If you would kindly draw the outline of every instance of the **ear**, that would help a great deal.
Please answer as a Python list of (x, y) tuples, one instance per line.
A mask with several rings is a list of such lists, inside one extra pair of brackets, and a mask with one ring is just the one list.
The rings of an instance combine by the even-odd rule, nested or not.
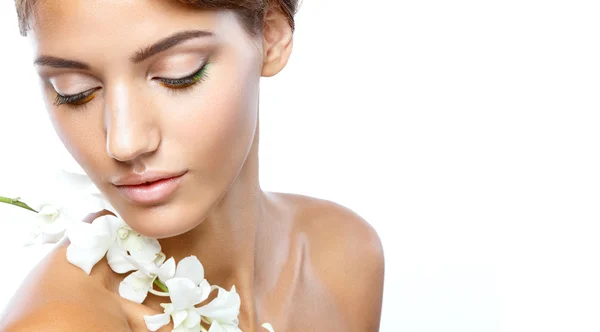
[(286, 16), (278, 10), (268, 9), (265, 15), (263, 33), (263, 64), (261, 76), (269, 77), (278, 73), (286, 66), (292, 50), (293, 40), (293, 31)]

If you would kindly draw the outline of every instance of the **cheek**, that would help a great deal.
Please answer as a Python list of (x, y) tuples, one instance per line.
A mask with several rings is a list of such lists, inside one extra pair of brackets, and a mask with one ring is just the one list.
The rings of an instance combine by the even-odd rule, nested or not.
[(258, 97), (259, 77), (254, 69), (231, 66), (223, 66), (214, 70), (210, 77), (200, 89), (205, 89), (197, 95), (201, 96), (187, 105), (187, 110), (182, 113), (188, 116), (177, 118), (177, 124), (171, 128), (176, 134), (178, 142), (184, 149), (182, 155), (192, 163), (191, 167), (202, 167), (201, 174), (215, 176), (231, 176), (230, 172), (222, 172), (226, 169), (232, 172), (241, 167), (251, 146), (255, 131), (258, 112)]
[(46, 103), (46, 108), (55, 131), (65, 147), (71, 155), (93, 180), (99, 180), (102, 176), (96, 171), (102, 167), (106, 155), (105, 146), (105, 140), (103, 132), (101, 119), (96, 119), (98, 112), (93, 112), (87, 109), (79, 110), (70, 108), (65, 105), (58, 107), (54, 106), (51, 101)]

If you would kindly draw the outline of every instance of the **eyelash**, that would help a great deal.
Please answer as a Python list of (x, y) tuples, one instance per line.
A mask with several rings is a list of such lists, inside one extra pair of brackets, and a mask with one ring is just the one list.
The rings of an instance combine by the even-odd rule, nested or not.
[[(207, 78), (206, 69), (210, 62), (207, 62), (199, 68), (196, 72), (186, 77), (174, 79), (156, 78), (159, 82), (159, 84), (173, 92), (181, 92), (186, 91), (196, 86)], [(87, 103), (95, 98), (94, 92), (100, 89), (99, 87), (73, 95), (64, 95), (57, 94), (53, 105), (59, 106), (64, 104), (70, 107), (75, 108), (83, 107), (87, 106)]]

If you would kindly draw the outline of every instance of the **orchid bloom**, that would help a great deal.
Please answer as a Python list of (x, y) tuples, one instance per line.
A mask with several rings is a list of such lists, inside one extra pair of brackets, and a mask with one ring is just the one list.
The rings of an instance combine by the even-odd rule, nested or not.
[(94, 208), (89, 206), (101, 207), (100, 202), (95, 202), (96, 204), (91, 200), (87, 202), (78, 201), (71, 199), (74, 205), (65, 206), (64, 204), (54, 201), (42, 201), (36, 204), (30, 204), (38, 213), (33, 214), (29, 217), (31, 230), (30, 229), (31, 238), (26, 240), (25, 245), (52, 243), (58, 242), (65, 234), (67, 228), (73, 223), (79, 222), (85, 218)]
[(116, 230), (116, 244), (109, 249), (107, 253), (107, 260), (113, 271), (117, 273), (125, 273), (137, 269), (135, 265), (126, 257), (131, 257), (136, 261), (142, 263), (154, 262), (161, 250), (158, 240), (143, 236), (132, 230), (122, 219), (117, 218), (122, 222)]
[(193, 282), (196, 287), (195, 292), (200, 295), (203, 301), (208, 297), (211, 291), (211, 287), (207, 280), (204, 277), (204, 268), (203, 266), (196, 256), (188, 256), (179, 261), (175, 269), (175, 263), (173, 258), (170, 258), (157, 272), (159, 279), (166, 284), (168, 280), (175, 278), (186, 278)]
[(125, 257), (140, 270), (133, 272), (121, 281), (119, 288), (119, 294), (124, 298), (139, 303), (143, 303), (149, 292), (161, 296), (168, 296), (168, 293), (163, 293), (153, 290), (153, 285), (158, 276), (158, 271), (168, 269), (170, 263), (174, 264), (174, 260), (172, 258), (165, 262), (165, 255), (161, 252), (156, 257), (155, 261), (144, 263), (137, 262), (132, 257)]
[(238, 327), (237, 326), (239, 322), (237, 317), (239, 314), (241, 301), (234, 285), (231, 289), (229, 292), (218, 286), (212, 286), (210, 290), (218, 289), (218, 294), (216, 298), (209, 303), (197, 309), (198, 313), (206, 318), (210, 323), (217, 322), (223, 326), (229, 325)]
[[(197, 309), (197, 312), (204, 317), (206, 322), (212, 324), (208, 332), (242, 332), (238, 326), (239, 322), (238, 317), (240, 309), (241, 300), (234, 285), (229, 292), (219, 286), (212, 286), (211, 289), (218, 289), (218, 295), (213, 301)], [(273, 327), (268, 323), (261, 324), (261, 326), (270, 332), (274, 332)]]
[(58, 207), (50, 204), (44, 204), (37, 207), (37, 213), (29, 217), (30, 225), (30, 237), (25, 240), (24, 245), (27, 246), (38, 244), (55, 243), (59, 241), (64, 235), (69, 222), (73, 220)]
[[(168, 288), (172, 303), (164, 303), (160, 305), (164, 308), (164, 313), (151, 316), (143, 316), (147, 327), (151, 331), (156, 331), (163, 326), (167, 325), (172, 318), (174, 326), (174, 331), (202, 331), (201, 321), (201, 317), (195, 306), (208, 298), (209, 292), (204, 293), (200, 291), (197, 282), (191, 280), (196, 279), (197, 275), (191, 275), (192, 279), (184, 277), (174, 277), (164, 282)], [(182, 270), (183, 275), (184, 274), (193, 270)]]
[(120, 218), (110, 215), (106, 215), (98, 218), (90, 224), (83, 222), (72, 223), (67, 230), (67, 235), (71, 243), (67, 249), (67, 260), (89, 274), (94, 265), (106, 255), (109, 264), (112, 270), (117, 273), (123, 273), (137, 269), (126, 257), (132, 256), (136, 261), (149, 262), (155, 261), (160, 252), (160, 246), (158, 240), (144, 237), (136, 233)]
[(139, 270), (131, 274), (122, 281), (119, 288), (120, 295), (125, 298), (135, 302), (142, 303), (146, 297), (148, 292), (161, 296), (170, 296), (169, 292), (161, 292), (153, 290), (152, 286), (157, 277), (163, 285), (166, 285), (167, 281), (174, 278), (186, 278), (192, 281), (196, 286), (195, 292), (205, 300), (211, 291), (210, 285), (204, 277), (204, 270), (202, 265), (196, 256), (190, 256), (181, 260), (176, 266), (174, 258), (171, 258), (165, 262), (160, 261), (148, 263), (137, 262), (132, 258), (126, 258)]
[(89, 213), (101, 211), (105, 205), (103, 201), (100, 197), (92, 195), (96, 187), (86, 175), (77, 174), (59, 170), (53, 182), (51, 179), (48, 189), (27, 195), (26, 199), (30, 207), (38, 212), (30, 217), (31, 237), (25, 241), (25, 245), (52, 243), (58, 242), (65, 234), (67, 228), (72, 223), (83, 220)]

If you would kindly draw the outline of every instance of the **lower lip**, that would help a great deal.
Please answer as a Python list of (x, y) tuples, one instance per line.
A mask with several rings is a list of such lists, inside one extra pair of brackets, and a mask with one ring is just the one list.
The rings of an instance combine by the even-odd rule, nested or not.
[(178, 187), (185, 173), (182, 175), (166, 179), (159, 180), (148, 184), (125, 186), (117, 186), (117, 189), (127, 198), (135, 203), (147, 205), (154, 205), (163, 202), (173, 194), (173, 193)]

